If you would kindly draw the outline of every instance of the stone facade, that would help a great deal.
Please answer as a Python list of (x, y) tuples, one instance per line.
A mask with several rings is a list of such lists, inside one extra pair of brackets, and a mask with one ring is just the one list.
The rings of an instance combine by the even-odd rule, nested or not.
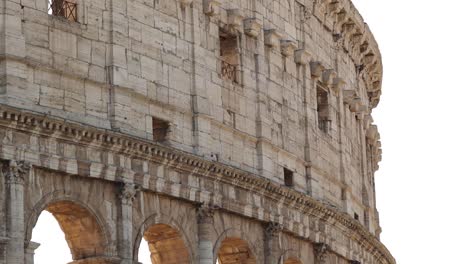
[(31, 240), (31, 234), (40, 213), (45, 209), (54, 215), (64, 232), (75, 263), (136, 263), (141, 240), (148, 242), (153, 263), (195, 263), (212, 264), (218, 259), (223, 264), (237, 263), (394, 264), (395, 260), (379, 241), (380, 227), (375, 202), (374, 175), (381, 157), (379, 133), (371, 118), (372, 109), (377, 106), (381, 91), (382, 65), (378, 47), (366, 24), (349, 0), (65, 0), (1, 0), (0, 11), (0, 141), (1, 178), (0, 182), (0, 264), (33, 263), (33, 252), (39, 245)]

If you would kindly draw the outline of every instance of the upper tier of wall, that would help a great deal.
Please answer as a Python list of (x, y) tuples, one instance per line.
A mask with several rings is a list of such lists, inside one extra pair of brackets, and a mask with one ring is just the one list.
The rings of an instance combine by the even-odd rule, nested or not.
[[(293, 172), (292, 188), (355, 217), (374, 234), (379, 234), (378, 214), (375, 207), (374, 176), (381, 155), (378, 131), (372, 123), (371, 110), (378, 104), (381, 86), (382, 66), (378, 47), (367, 26), (350, 1), (322, 0), (239, 0), (225, 1), (203, 0), (77, 0), (77, 21), (73, 22), (48, 14), (47, 2), (43, 0), (5, 0), (1, 16), (2, 40), (0, 50), (2, 56), (0, 100), (1, 104), (96, 128), (112, 130), (143, 140), (153, 140), (153, 117), (169, 122), (169, 130), (166, 140), (162, 144), (240, 169), (283, 185), (285, 172)], [(223, 78), (220, 35), (232, 37), (238, 62), (235, 81)], [(317, 94), (319, 88), (327, 92), (326, 109), (319, 109)]]

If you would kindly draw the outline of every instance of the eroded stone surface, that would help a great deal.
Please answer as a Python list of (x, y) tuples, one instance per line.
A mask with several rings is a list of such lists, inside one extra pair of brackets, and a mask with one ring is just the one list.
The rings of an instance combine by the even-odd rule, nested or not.
[[(380, 228), (375, 202), (374, 175), (381, 157), (380, 136), (370, 114), (380, 98), (382, 68), (379, 50), (371, 32), (349, 0), (246, 1), (166, 0), (155, 1), (77, 0), (77, 23), (49, 15), (46, 2), (41, 0), (9, 0), (0, 14), (5, 30), (1, 32), (3, 65), (0, 69), (0, 129), (2, 172), (0, 183), (0, 263), (31, 263), (36, 244), (30, 240), (32, 230), (41, 211), (47, 210), (53, 213), (63, 229), (75, 263), (135, 263), (141, 240), (150, 242), (153, 263), (212, 263), (217, 257), (224, 263), (345, 263), (394, 264), (394, 259), (378, 239)], [(235, 66), (234, 78), (222, 78), (223, 60)], [(162, 124), (163, 138), (154, 143), (155, 123)], [(223, 56), (223, 46), (228, 46), (235, 63)], [(229, 36), (230, 45), (220, 45), (221, 34)], [(328, 97), (320, 103), (317, 95)]]

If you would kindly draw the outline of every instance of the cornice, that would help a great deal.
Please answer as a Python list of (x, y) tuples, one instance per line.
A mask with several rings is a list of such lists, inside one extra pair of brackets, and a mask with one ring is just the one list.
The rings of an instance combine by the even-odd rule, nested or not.
[(38, 133), (49, 135), (82, 144), (91, 144), (106, 148), (117, 150), (125, 149), (125, 153), (140, 158), (164, 163), (182, 170), (194, 172), (194, 168), (200, 176), (213, 178), (248, 190), (253, 190), (273, 200), (281, 201), (289, 206), (298, 210), (307, 215), (311, 215), (328, 222), (351, 233), (353, 238), (383, 263), (394, 264), (396, 262), (384, 245), (358, 222), (346, 214), (323, 204), (305, 194), (280, 185), (260, 176), (216, 162), (210, 161), (186, 152), (181, 151), (146, 140), (128, 136), (117, 132), (91, 127), (76, 123), (69, 122), (63, 119), (19, 110), (12, 107), (0, 106), (0, 125), (6, 127), (26, 130)]
[[(351, 0), (315, 0), (313, 6), (313, 14), (316, 19), (321, 22), (325, 29), (331, 32), (337, 45), (352, 58), (359, 73), (365, 84), (370, 107), (375, 108), (378, 104), (380, 100), (383, 72), (383, 68), (382, 59), (378, 44), (371, 30), (354, 5)], [(310, 14), (310, 8), (304, 12)]]

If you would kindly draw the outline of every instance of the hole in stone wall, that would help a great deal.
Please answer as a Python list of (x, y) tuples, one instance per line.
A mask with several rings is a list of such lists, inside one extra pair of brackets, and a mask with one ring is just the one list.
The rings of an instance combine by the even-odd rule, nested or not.
[(153, 140), (156, 142), (162, 142), (166, 140), (167, 139), (167, 135), (169, 128), (169, 123), (166, 121), (153, 117), (152, 120), (153, 136)]
[(289, 187), (293, 187), (294, 185), (294, 175), (293, 171), (290, 170), (286, 168), (283, 168), (284, 180), (284, 182), (285, 186)]
[(73, 22), (77, 22), (77, 5), (76, 0), (49, 0), (48, 3), (48, 14), (51, 15), (65, 18), (66, 19)]
[(329, 94), (327, 90), (322, 86), (321, 85), (317, 85), (316, 94), (317, 103), (318, 121), (319, 129), (323, 131), (328, 133), (329, 130), (331, 126), (331, 123), (329, 109)]
[(354, 219), (359, 221), (359, 216), (355, 211), (354, 215)]
[(239, 57), (239, 53), (237, 36), (231, 35), (224, 32), (220, 29), (219, 34), (220, 48), (221, 70), (221, 77), (226, 80), (229, 80), (233, 82), (238, 83), (238, 79)]

